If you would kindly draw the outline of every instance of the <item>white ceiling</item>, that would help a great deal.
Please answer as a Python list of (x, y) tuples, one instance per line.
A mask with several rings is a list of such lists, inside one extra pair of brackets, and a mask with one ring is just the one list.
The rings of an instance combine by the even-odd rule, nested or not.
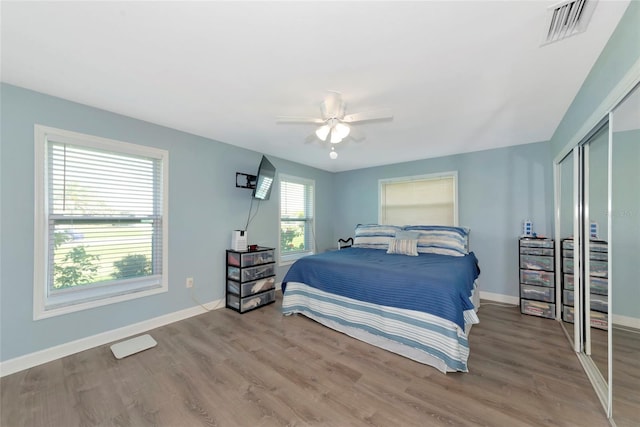
[[(8, 83), (330, 171), (342, 171), (405, 161), (549, 140), (630, 2), (599, 0), (587, 31), (556, 43), (540, 47), (548, 7), (558, 2), (540, 1), (306, 2), (1, 2), (1, 79)], [(329, 159), (329, 148), (318, 141), (305, 144), (305, 138), (315, 130), (312, 124), (276, 124), (276, 116), (320, 116), (319, 104), (329, 89), (341, 92), (347, 104), (347, 114), (379, 107), (391, 108), (395, 119), (358, 125), (366, 139), (359, 143), (349, 141), (338, 144), (339, 159)]]

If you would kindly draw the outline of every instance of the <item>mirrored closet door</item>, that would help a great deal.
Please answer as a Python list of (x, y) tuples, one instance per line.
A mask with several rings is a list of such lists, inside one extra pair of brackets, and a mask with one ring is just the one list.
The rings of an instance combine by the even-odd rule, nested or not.
[(636, 87), (613, 111), (611, 120), (612, 134), (612, 165), (611, 249), (610, 302), (612, 330), (612, 374), (611, 389), (612, 415), (617, 427), (637, 426), (640, 421), (640, 235), (640, 88)]
[(576, 145), (555, 162), (556, 226), (556, 246), (562, 249), (556, 252), (557, 280), (561, 285), (558, 290), (558, 317), (608, 416), (614, 420), (616, 426), (636, 426), (640, 417), (640, 261), (637, 256), (640, 252), (640, 90), (637, 86), (623, 96), (611, 109)]
[(558, 299), (561, 303), (560, 316), (565, 330), (586, 371), (594, 385), (604, 406), (608, 406), (608, 324), (608, 234), (609, 166), (609, 120), (608, 115), (566, 156), (556, 166), (557, 215), (556, 238), (560, 250), (556, 261), (559, 268), (558, 281), (561, 285)]

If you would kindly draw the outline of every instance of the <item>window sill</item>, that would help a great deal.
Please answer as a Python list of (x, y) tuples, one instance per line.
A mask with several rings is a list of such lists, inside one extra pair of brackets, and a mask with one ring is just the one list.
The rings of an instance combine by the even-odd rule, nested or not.
[(314, 254), (314, 252), (304, 252), (302, 253), (297, 253), (293, 254), (281, 255), (279, 261), (279, 266), (287, 266), (292, 264), (299, 259)]
[(63, 292), (47, 297), (42, 301), (42, 305), (38, 307), (34, 307), (34, 320), (38, 320), (71, 313), (107, 305), (166, 292), (168, 291), (168, 286), (161, 279), (153, 282), (143, 281), (136, 286), (129, 284), (124, 286), (95, 288), (72, 292)]

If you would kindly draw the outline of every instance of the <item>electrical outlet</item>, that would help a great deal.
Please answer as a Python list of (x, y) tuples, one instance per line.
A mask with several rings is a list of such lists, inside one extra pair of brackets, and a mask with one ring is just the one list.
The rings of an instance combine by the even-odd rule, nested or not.
[(186, 288), (192, 288), (194, 284), (194, 279), (192, 277), (188, 277), (187, 279), (186, 277)]

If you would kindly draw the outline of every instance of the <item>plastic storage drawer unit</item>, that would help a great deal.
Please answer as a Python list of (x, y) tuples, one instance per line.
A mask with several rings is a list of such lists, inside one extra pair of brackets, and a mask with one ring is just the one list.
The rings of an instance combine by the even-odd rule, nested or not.
[(231, 280), (227, 280), (227, 291), (231, 293), (247, 296), (251, 295), (268, 290), (274, 288), (275, 284), (275, 276), (267, 278), (240, 284), (241, 283)]
[(519, 255), (520, 301), (521, 313), (531, 315), (550, 318), (556, 318), (555, 271), (555, 244), (552, 239), (542, 238), (525, 238), (519, 238)]
[(555, 275), (553, 272), (549, 272), (537, 270), (520, 270), (520, 282), (523, 284), (538, 285), (536, 286), (554, 287), (554, 281)]
[(527, 300), (521, 299), (521, 312), (524, 314), (528, 314), (542, 317), (551, 318), (555, 318), (555, 304), (551, 303), (543, 302), (539, 301)]
[(270, 291), (255, 295), (244, 298), (240, 298), (236, 295), (230, 294), (227, 295), (227, 305), (232, 308), (233, 308), (241, 313), (244, 313), (260, 307), (270, 303), (275, 302), (275, 289)]
[(521, 284), (521, 293), (523, 298), (549, 302), (554, 302), (555, 296), (555, 289), (552, 287), (546, 287), (529, 285)]
[(255, 250), (246, 251), (226, 250), (226, 307), (244, 313), (255, 309), (275, 301), (275, 249), (261, 247)]
[(594, 277), (593, 276), (589, 278), (591, 283), (590, 286), (590, 291), (597, 294), (604, 295), (608, 295), (608, 278)]
[(520, 257), (520, 267), (524, 269), (533, 270), (537, 270), (554, 271), (554, 260), (553, 256), (540, 256), (521, 254)]

